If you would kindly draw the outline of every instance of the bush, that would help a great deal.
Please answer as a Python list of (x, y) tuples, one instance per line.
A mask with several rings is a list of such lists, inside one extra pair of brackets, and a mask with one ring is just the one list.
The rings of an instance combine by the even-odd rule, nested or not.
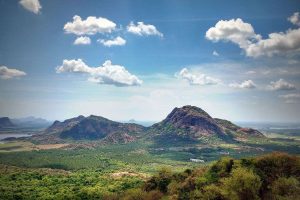
[(257, 175), (251, 170), (244, 168), (237, 168), (232, 171), (232, 175), (228, 178), (224, 178), (221, 182), (223, 183), (223, 192), (225, 196), (229, 199), (235, 200), (252, 200), (259, 199), (259, 192), (261, 185), (261, 181), (259, 176)]
[(269, 186), (272, 185), (273, 181), (274, 181), (281, 177), (289, 177), (294, 176), (300, 178), (300, 160), (298, 157), (286, 154), (287, 153), (271, 153), (273, 154), (268, 154), (257, 158), (254, 160), (254, 164), (256, 172), (261, 178), (262, 182), (262, 187), (261, 194), (267, 193), (269, 189)]
[(284, 200), (295, 199), (299, 198), (300, 190), (300, 184), (298, 180), (296, 178), (292, 177), (288, 178), (282, 177), (273, 182), (273, 183), (271, 187), (271, 194), (273, 198), (273, 199)]
[(164, 168), (159, 171), (158, 175), (154, 176), (145, 183), (144, 188), (145, 191), (150, 191), (158, 189), (159, 191), (163, 193), (167, 193), (168, 189), (168, 185), (169, 185), (172, 179), (172, 174), (170, 170), (165, 168)]
[(228, 177), (232, 169), (234, 162), (235, 161), (231, 158), (227, 157), (223, 157), (213, 165), (211, 167), (209, 171), (208, 177), (207, 177), (209, 181), (213, 183), (214, 182), (218, 181), (219, 178)]

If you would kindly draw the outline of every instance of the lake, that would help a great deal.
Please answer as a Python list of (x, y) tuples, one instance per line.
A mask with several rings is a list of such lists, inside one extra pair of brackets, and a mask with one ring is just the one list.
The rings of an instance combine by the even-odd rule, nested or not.
[(33, 135), (31, 134), (23, 134), (9, 133), (8, 134), (4, 133), (5, 134), (0, 134), (0, 140), (2, 140), (6, 138), (13, 137), (17, 138), (24, 137), (29, 137)]

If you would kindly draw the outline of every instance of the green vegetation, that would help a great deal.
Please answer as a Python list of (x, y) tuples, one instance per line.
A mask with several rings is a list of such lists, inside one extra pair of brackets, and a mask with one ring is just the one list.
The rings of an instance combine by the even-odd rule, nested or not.
[[(299, 157), (292, 155), (300, 153), (300, 145), (299, 140), (288, 138), (246, 137), (238, 137), (237, 140), (223, 141), (213, 135), (208, 137), (202, 136), (196, 139), (168, 134), (164, 134), (151, 138), (140, 138), (136, 141), (125, 144), (104, 144), (88, 141), (83, 141), (72, 143), (68, 146), (60, 146), (63, 144), (34, 144), (28, 139), (21, 139), (0, 144), (0, 199), (119, 199), (137, 200), (160, 199), (216, 199), (220, 200), (235, 199), (297, 199), (300, 193), (300, 165)], [(281, 151), (290, 153), (291, 155), (280, 153), (263, 155), (274, 151)], [(191, 158), (204, 161), (204, 163), (191, 162)]]
[(128, 189), (138, 187), (142, 184), (142, 176), (138, 174), (134, 176), (114, 177), (112, 173), (85, 170), (83, 171), (69, 172), (62, 170), (36, 169), (26, 169), (0, 165), (0, 199), (6, 200), (13, 199), (73, 199), (101, 199), (108, 195), (112, 195), (114, 193), (119, 193)]
[(14, 142), (10, 142), (4, 143), (0, 145), (0, 152), (4, 152), (19, 151), (25, 151), (32, 150), (33, 144), (29, 142), (23, 141), (18, 141)]
[(108, 167), (101, 170), (97, 169), (90, 169), (66, 171), (64, 170), (40, 168), (35, 169), (14, 167), (5, 165), (0, 165), (0, 199), (103, 199), (146, 200), (151, 199), (155, 200), (160, 199), (221, 199), (225, 200), (282, 199), (298, 199), (300, 192), (300, 157), (294, 156), (283, 153), (273, 153), (253, 158), (244, 158), (239, 160), (228, 157), (224, 157), (208, 166), (196, 167), (179, 171), (172, 171), (168, 168), (163, 168), (152, 176), (134, 171), (127, 171), (113, 170)]
[[(121, 169), (128, 170), (151, 173), (155, 171), (160, 167), (165, 166), (180, 170), (183, 168), (195, 166), (195, 163), (189, 162), (189, 157), (182, 158), (181, 160), (174, 160), (176, 152), (171, 152), (173, 156), (167, 158), (165, 154), (153, 153), (147, 148), (147, 144), (134, 142), (127, 144), (121, 144), (100, 146), (94, 149), (69, 149), (71, 150), (58, 149), (34, 151), (12, 152), (0, 153), (0, 163), (3, 164), (31, 168), (46, 168), (70, 170), (92, 169), (97, 170), (117, 170)], [(9, 146), (7, 143), (5, 146)]]
[(129, 190), (120, 198), (131, 199), (149, 199), (149, 196), (156, 195), (157, 199), (189, 199), (242, 200), (265, 199), (299, 199), (300, 189), (300, 158), (296, 156), (292, 156), (284, 153), (275, 153), (257, 157), (238, 160), (230, 158), (224, 158), (216, 162), (209, 167), (197, 168), (193, 170), (186, 170), (183, 172), (172, 173), (171, 171), (164, 169), (154, 176), (147, 180), (139, 190)]

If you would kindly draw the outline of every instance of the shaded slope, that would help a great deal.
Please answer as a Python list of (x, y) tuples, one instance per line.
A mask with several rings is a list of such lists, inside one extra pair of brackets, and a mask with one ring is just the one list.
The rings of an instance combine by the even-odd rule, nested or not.
[(8, 117), (1, 117), (0, 120), (0, 128), (5, 128), (14, 127), (15, 126)]
[(46, 135), (54, 135), (61, 139), (84, 140), (104, 140), (108, 142), (115, 143), (125, 143), (133, 141), (141, 136), (145, 128), (143, 126), (131, 123), (121, 123), (117, 122), (98, 116), (92, 115), (88, 117), (80, 116), (66, 120), (63, 122), (55, 121), (52, 126), (49, 127), (45, 132)]

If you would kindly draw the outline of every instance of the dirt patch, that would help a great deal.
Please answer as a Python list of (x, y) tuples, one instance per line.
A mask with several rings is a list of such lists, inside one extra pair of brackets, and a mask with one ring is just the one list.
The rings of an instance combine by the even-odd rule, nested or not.
[(128, 176), (133, 176), (137, 177), (146, 178), (149, 176), (147, 175), (142, 173), (138, 173), (123, 171), (125, 172), (116, 172), (111, 174), (111, 177), (114, 178), (120, 178)]
[(236, 140), (240, 142), (247, 142), (248, 141), (247, 138), (239, 137), (237, 137)]
[(43, 150), (54, 149), (58, 149), (67, 147), (69, 144), (43, 144), (41, 145), (36, 145), (32, 148), (35, 150)]

